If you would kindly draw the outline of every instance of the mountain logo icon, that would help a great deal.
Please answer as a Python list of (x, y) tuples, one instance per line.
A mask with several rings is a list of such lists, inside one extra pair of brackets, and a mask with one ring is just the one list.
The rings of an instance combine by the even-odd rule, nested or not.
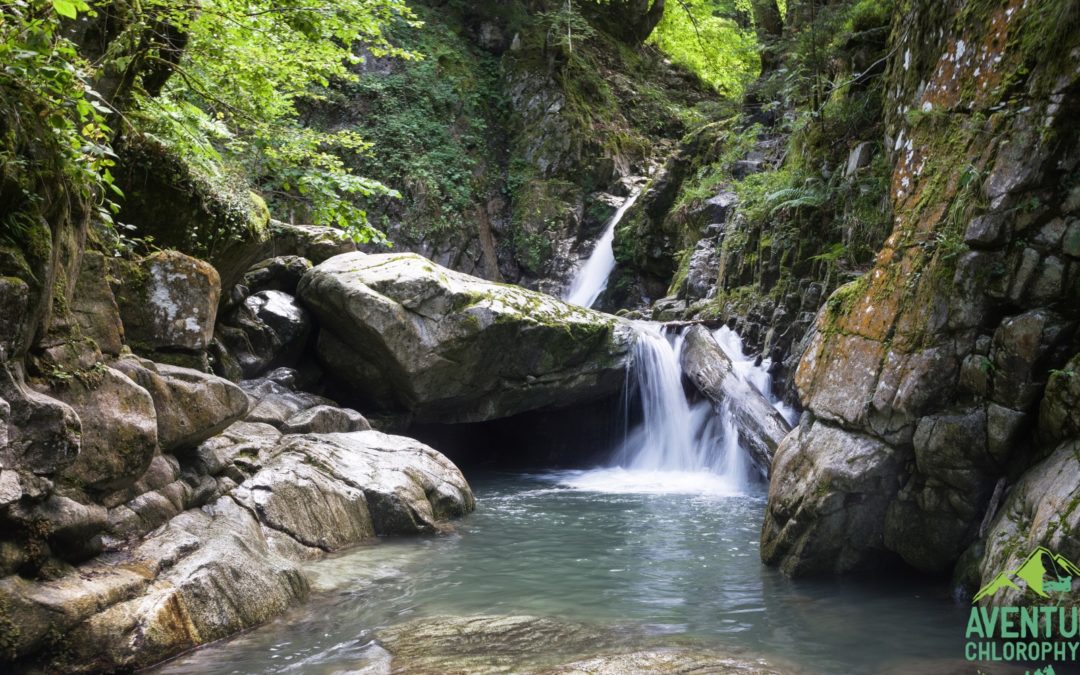
[(974, 596), (973, 605), (985, 598), (991, 597), (1004, 588), (1019, 590), (1025, 590), (1047, 600), (1053, 594), (1071, 593), (1073, 578), (1080, 577), (1080, 567), (1063, 556), (1057, 554), (1044, 547), (1040, 546), (1030, 553), (1020, 567), (1014, 570), (1007, 570), (1000, 573)]

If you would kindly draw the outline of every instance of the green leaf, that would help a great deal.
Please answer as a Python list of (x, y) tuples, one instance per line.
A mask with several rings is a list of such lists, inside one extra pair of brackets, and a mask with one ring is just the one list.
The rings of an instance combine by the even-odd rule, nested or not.
[(77, 8), (75, 3), (70, 0), (52, 0), (53, 6), (56, 12), (62, 16), (73, 19), (77, 18)]

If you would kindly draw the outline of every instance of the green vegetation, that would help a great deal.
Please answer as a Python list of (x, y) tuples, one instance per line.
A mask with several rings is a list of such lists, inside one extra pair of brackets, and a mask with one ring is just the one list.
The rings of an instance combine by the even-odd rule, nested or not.
[[(387, 187), (346, 170), (338, 151), (361, 152), (367, 144), (352, 130), (322, 132), (302, 125), (297, 105), (318, 97), (317, 88), (337, 79), (354, 78), (348, 67), (361, 61), (351, 47), (359, 39), (371, 54), (411, 55), (389, 44), (382, 31), (393, 22), (415, 23), (402, 0), (351, 0), (325, 5), (290, 0), (285, 2), (216, 0), (198, 6), (153, 0), (135, 4), (73, 0), (33, 0), (6, 4), (0, 17), (0, 86), (4, 93), (1, 113), (4, 148), (1, 196), (7, 236), (18, 238), (30, 228), (30, 222), (59, 203), (96, 207), (98, 219), (109, 224), (123, 196), (113, 183), (116, 158), (111, 147), (120, 135), (159, 143), (205, 179), (218, 182), (237, 180), (257, 186), (275, 207), (300, 211), (311, 222), (336, 225), (360, 241), (376, 236), (355, 198), (390, 193)], [(80, 31), (69, 30), (74, 20), (80, 21)]]
[(715, 0), (687, 0), (666, 11), (663, 19), (650, 38), (650, 42), (667, 54), (675, 62), (691, 70), (723, 95), (738, 98), (749, 83), (758, 75), (760, 68), (757, 38), (752, 28), (741, 26), (737, 18), (741, 9), (743, 14), (749, 12), (748, 2), (719, 2)]

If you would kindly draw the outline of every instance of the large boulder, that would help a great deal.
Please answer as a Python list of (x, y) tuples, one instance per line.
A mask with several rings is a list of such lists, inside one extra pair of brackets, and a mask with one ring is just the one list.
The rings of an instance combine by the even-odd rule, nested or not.
[(775, 451), (790, 430), (790, 426), (784, 418), (754, 385), (735, 373), (730, 359), (710, 332), (702, 326), (694, 326), (687, 331), (681, 357), (683, 371), (698, 390), (717, 406), (725, 406), (732, 412), (741, 444), (749, 450), (755, 466), (765, 476), (769, 476)]
[(139, 351), (152, 352), (156, 350), (198, 352), (206, 349), (213, 337), (214, 323), (221, 289), (219, 275), (210, 264), (175, 251), (162, 251), (139, 261), (115, 263), (114, 289), (128, 344)]
[(567, 407), (621, 391), (633, 330), (629, 323), (603, 314), (569, 305), (544, 294), (482, 280), (441, 267), (415, 254), (368, 255), (357, 253), (333, 257), (305, 275), (297, 292), (321, 323), (318, 352), (329, 374), (360, 398), (396, 411), (412, 413), (419, 422), (473, 422), (505, 417), (531, 410)]
[(148, 392), (115, 368), (100, 366), (93, 371), (72, 376), (50, 388), (47, 393), (71, 407), (81, 420), (81, 447), (74, 462), (64, 470), (64, 478), (74, 486), (98, 489), (116, 489), (132, 483), (144, 472), (158, 449), (157, 418), (153, 400)]
[(220, 432), (247, 413), (249, 402), (245, 392), (237, 386), (219, 377), (187, 368), (156, 363), (137, 357), (127, 357), (117, 361), (114, 366), (151, 394), (156, 412), (159, 442), (163, 450), (168, 451), (194, 446)]
[(794, 576), (848, 572), (868, 569), (889, 557), (884, 544), (884, 522), (886, 513), (896, 494), (898, 479), (907, 459), (888, 445), (871, 437), (853, 433), (819, 420), (801, 424), (785, 439), (776, 452), (768, 496), (768, 504), (761, 536), (761, 557), (766, 564), (777, 565), (785, 573)]

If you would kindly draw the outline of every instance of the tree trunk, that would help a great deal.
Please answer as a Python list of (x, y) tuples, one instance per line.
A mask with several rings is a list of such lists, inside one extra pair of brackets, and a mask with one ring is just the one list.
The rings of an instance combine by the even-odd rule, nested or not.
[(765, 76), (777, 68), (780, 60), (776, 45), (783, 32), (783, 20), (776, 0), (753, 0), (753, 6), (757, 37), (762, 46), (761, 57), (762, 64), (761, 75)]

